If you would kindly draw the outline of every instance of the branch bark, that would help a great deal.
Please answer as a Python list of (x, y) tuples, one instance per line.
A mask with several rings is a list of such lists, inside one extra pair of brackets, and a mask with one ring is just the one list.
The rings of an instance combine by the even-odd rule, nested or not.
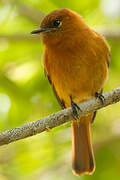
[[(73, 114), (70, 106), (69, 108), (65, 109), (53, 114), (39, 120), (32, 122), (30, 122), (21, 126), (17, 127), (7, 131), (0, 133), (0, 146), (5, 144), (9, 144), (10, 143), (24, 138), (29, 137), (42, 132), (48, 129), (51, 129), (65, 123), (72, 121), (74, 118), (73, 119)], [(110, 91), (104, 94), (105, 101), (102, 104), (99, 98), (93, 98), (89, 100), (83, 102), (79, 104), (80, 109), (78, 112), (79, 117), (81, 117), (88, 114), (88, 113), (92, 112), (109, 105), (120, 101), (120, 88), (116, 88), (116, 89)]]

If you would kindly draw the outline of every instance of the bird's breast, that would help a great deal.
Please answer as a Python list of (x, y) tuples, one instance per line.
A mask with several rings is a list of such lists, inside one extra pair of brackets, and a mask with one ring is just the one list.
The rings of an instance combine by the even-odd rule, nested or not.
[(96, 52), (90, 54), (87, 51), (86, 53), (81, 50), (76, 48), (77, 49), (69, 49), (65, 51), (61, 51), (61, 52), (56, 50), (54, 51), (49, 51), (45, 52), (44, 59), (44, 66), (47, 73), (51, 80), (52, 84), (54, 87), (60, 99), (64, 100), (66, 106), (70, 106), (70, 98), (68, 97), (72, 96), (74, 102), (78, 103), (89, 98), (93, 95), (93, 93), (99, 90), (100, 90), (103, 85), (106, 78), (107, 71), (106, 69), (106, 65), (104, 61), (98, 61), (98, 59), (95, 53)]

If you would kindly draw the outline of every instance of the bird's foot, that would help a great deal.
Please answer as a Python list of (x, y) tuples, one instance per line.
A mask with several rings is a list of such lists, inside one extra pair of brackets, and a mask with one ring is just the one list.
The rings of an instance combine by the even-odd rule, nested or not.
[(78, 112), (79, 110), (82, 111), (78, 105), (72, 100), (72, 96), (70, 96), (71, 106), (73, 113), (75, 119), (78, 120), (79, 118)]
[(102, 103), (103, 105), (105, 100), (105, 99), (102, 93), (100, 93), (96, 92), (95, 95), (95, 97), (100, 99)]

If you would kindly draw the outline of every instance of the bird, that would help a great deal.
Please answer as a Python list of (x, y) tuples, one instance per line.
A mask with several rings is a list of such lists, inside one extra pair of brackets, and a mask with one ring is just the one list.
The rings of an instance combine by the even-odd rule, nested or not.
[(71, 106), (73, 111), (72, 132), (72, 165), (73, 173), (79, 176), (85, 174), (92, 174), (95, 169), (95, 163), (93, 150), (91, 136), (91, 124), (94, 120), (96, 113), (97, 112), (93, 112), (83, 117), (79, 118), (77, 111), (81, 110), (77, 104), (84, 101), (88, 100), (93, 97), (99, 98), (101, 101), (101, 103), (104, 103), (104, 97), (102, 93), (103, 88), (108, 76), (108, 70), (110, 59), (110, 48), (103, 36), (98, 33), (90, 28), (82, 17), (82, 16), (75, 12), (71, 10), (66, 8), (61, 8), (63, 9), (58, 9), (51, 12), (45, 16), (40, 25), (40, 28), (32, 31), (31, 34), (40, 34), (42, 39), (43, 44), (45, 47), (43, 55), (43, 64), (45, 72), (52, 87), (58, 101), (60, 105), (63, 109)]

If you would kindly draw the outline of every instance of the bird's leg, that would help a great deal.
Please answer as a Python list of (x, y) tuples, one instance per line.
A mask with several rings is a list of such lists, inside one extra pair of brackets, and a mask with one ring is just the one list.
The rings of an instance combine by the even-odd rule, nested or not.
[(73, 113), (75, 119), (78, 119), (79, 118), (78, 113), (79, 110), (82, 111), (78, 105), (72, 100), (72, 96), (70, 96), (70, 100)]
[(103, 104), (105, 100), (105, 99), (102, 93), (95, 92), (95, 97), (100, 99), (102, 103)]

